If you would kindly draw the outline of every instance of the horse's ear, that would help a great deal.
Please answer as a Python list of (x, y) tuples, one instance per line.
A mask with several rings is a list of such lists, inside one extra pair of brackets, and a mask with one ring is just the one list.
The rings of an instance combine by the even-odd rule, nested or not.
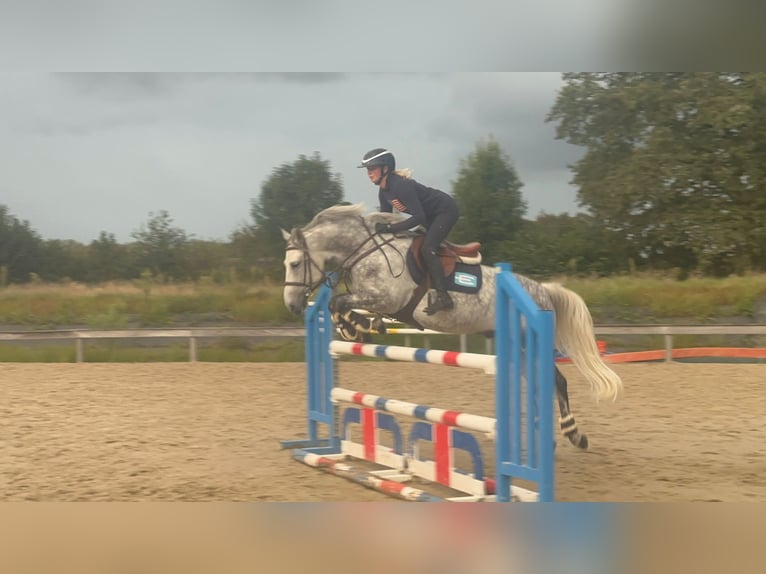
[(282, 228), (280, 228), (282, 235), (285, 241), (288, 241), (290, 238), (290, 233), (289, 233), (285, 230)]

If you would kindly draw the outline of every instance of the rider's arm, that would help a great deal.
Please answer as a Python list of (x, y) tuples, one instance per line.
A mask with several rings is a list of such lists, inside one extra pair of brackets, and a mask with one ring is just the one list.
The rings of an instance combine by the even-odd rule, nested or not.
[(414, 180), (408, 179), (402, 179), (392, 191), (396, 200), (397, 200), (406, 208), (407, 212), (411, 217), (400, 222), (395, 223), (391, 225), (391, 232), (396, 233), (427, 223), (426, 215), (420, 202), (418, 197)]

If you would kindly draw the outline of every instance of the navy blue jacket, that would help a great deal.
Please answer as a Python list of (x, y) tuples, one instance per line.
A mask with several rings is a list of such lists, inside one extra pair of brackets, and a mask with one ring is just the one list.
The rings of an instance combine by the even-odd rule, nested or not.
[(394, 209), (412, 216), (405, 220), (391, 225), (392, 232), (396, 233), (422, 225), (429, 227), (436, 215), (443, 211), (450, 211), (456, 208), (455, 200), (448, 194), (442, 191), (425, 186), (412, 179), (405, 178), (394, 173), (389, 173), (386, 182), (386, 188), (379, 188), (380, 212), (393, 212)]

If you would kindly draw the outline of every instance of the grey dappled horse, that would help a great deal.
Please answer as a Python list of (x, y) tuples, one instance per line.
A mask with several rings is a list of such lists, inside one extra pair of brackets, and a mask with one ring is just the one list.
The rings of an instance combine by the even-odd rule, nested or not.
[[(353, 321), (351, 309), (362, 309), (381, 315), (410, 319), (405, 321), (421, 328), (456, 334), (491, 333), (495, 326), (495, 268), (481, 265), (482, 285), (478, 294), (451, 293), (456, 305), (453, 310), (426, 315), (427, 298), (423, 297), (414, 305), (413, 294), (416, 285), (406, 266), (406, 254), (414, 238), (411, 233), (401, 237), (374, 233), (375, 222), (394, 222), (399, 214), (375, 213), (364, 216), (362, 204), (334, 206), (321, 211), (306, 226), (282, 233), (286, 241), (284, 302), (288, 309), (297, 314), (303, 312), (313, 291), (326, 281), (326, 272), (337, 271), (349, 292), (336, 294), (331, 303), (332, 318)], [(603, 361), (597, 349), (590, 312), (580, 296), (557, 283), (540, 283), (516, 273), (517, 279), (540, 308), (555, 311), (555, 347), (567, 355), (587, 380), (597, 398), (615, 399), (622, 388), (622, 380)], [(562, 433), (578, 448), (588, 448), (588, 438), (579, 432), (573, 416), (570, 411), (566, 379), (556, 367), (555, 378)], [(400, 313), (410, 305), (406, 314)]]

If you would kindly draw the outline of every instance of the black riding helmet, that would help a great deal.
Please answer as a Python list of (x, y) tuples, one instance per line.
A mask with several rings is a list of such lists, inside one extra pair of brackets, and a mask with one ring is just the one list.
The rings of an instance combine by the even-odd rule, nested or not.
[(356, 167), (363, 168), (382, 166), (387, 166), (390, 172), (395, 171), (395, 158), (393, 153), (384, 148), (375, 148), (375, 149), (368, 151), (364, 156), (361, 164)]

